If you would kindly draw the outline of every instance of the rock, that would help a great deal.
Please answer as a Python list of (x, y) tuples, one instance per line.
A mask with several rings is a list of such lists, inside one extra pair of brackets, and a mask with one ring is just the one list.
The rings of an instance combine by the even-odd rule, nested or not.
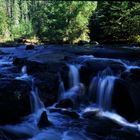
[(100, 44), (96, 41), (91, 41), (90, 44), (94, 45), (98, 45)]
[(38, 125), (39, 128), (42, 128), (47, 127), (52, 125), (52, 124), (48, 119), (48, 117), (46, 111), (43, 111), (40, 117), (40, 119), (37, 125)]
[(26, 50), (32, 50), (36, 47), (34, 45), (30, 44), (31, 45), (27, 45), (25, 49)]
[(59, 101), (59, 103), (57, 103), (55, 107), (62, 108), (73, 108), (74, 105), (71, 99), (61, 99), (63, 100)]
[(114, 137), (114, 139), (117, 138), (118, 139), (131, 140), (139, 140), (140, 139), (140, 135), (139, 132), (134, 131), (136, 132), (123, 128), (125, 129), (113, 129), (110, 136), (107, 137), (109, 138)]
[(85, 129), (87, 133), (95, 134), (101, 136), (109, 136), (107, 135), (111, 134), (112, 129), (117, 128), (122, 128), (110, 120), (105, 118), (96, 118), (98, 117), (95, 118), (91, 120), (91, 119), (87, 121), (87, 125), (86, 125)]
[(0, 124), (16, 123), (16, 122), (20, 121), (21, 118), (25, 116), (30, 114), (31, 113), (30, 104), (30, 94), (31, 88), (29, 84), (27, 82), (18, 80), (5, 79), (1, 79), (0, 82), (0, 116)]
[(100, 72), (106, 69), (107, 68), (109, 68), (112, 72), (112, 74), (120, 74), (123, 70), (124, 72), (125, 68), (122, 63), (107, 59), (99, 59), (101, 58), (98, 59), (88, 60), (83, 63), (83, 65), (80, 70), (80, 74), (81, 82), (85, 84), (85, 85), (89, 85), (90, 82), (93, 76), (95, 76)]
[(92, 111), (87, 111), (82, 114), (83, 117), (86, 118), (90, 119), (94, 119), (97, 114), (98, 112), (99, 114), (99, 109), (96, 109)]
[(54, 112), (58, 112), (58, 113), (71, 117), (69, 118), (78, 119), (80, 117), (78, 113), (77, 112), (64, 109), (58, 108), (52, 108), (49, 110), (52, 114)]
[(129, 78), (134, 81), (137, 82), (139, 82), (140, 80), (140, 68), (132, 68), (131, 70), (130, 68), (130, 73)]
[(58, 101), (59, 93), (58, 94), (59, 86), (59, 76), (55, 73), (43, 72), (45, 73), (39, 73), (35, 75), (34, 76), (39, 79), (38, 80), (36, 83), (37, 88), (38, 86), (38, 92), (40, 97), (43, 102), (44, 102), (45, 106), (49, 106), (53, 104)]
[(73, 111), (63, 110), (62, 109), (60, 113), (62, 113), (60, 114), (66, 115), (74, 119), (78, 119), (79, 118), (79, 114)]
[(0, 130), (0, 139), (3, 140), (9, 140), (9, 139), (2, 130), (1, 132)]
[(89, 42), (84, 40), (80, 40), (78, 43), (78, 45), (82, 45), (89, 44)]
[(136, 118), (136, 114), (134, 105), (130, 92), (128, 88), (129, 87), (129, 83), (125, 82), (125, 81), (120, 79), (116, 79), (114, 87), (114, 92), (112, 98), (112, 108), (114, 108), (116, 112), (125, 118), (130, 121), (134, 121)]

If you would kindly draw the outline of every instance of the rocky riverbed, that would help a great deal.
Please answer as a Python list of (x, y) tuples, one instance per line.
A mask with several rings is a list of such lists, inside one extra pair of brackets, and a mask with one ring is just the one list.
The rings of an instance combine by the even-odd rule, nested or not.
[(99, 140), (114, 140), (118, 139), (125, 140), (130, 139), (134, 140), (140, 139), (140, 124), (139, 126), (140, 113), (140, 49), (133, 47), (130, 48), (125, 46), (114, 48), (110, 46), (99, 46), (90, 47), (78, 46), (77, 47), (67, 46), (45, 45), (31, 46), (22, 45), (17, 47), (0, 48), (0, 125), (0, 138), (4, 140), (27, 140), (25, 139), (34, 140), (51, 140), (49, 139), (58, 140), (88, 140), (92, 139)]

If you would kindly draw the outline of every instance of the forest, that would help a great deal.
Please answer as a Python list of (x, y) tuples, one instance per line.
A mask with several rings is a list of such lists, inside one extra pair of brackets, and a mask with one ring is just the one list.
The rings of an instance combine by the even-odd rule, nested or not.
[(43, 42), (56, 43), (76, 43), (81, 40), (88, 41), (88, 42), (97, 41), (100, 43), (105, 42), (127, 42), (140, 43), (140, 3), (132, 1), (122, 1), (124, 2), (118, 1), (45, 1), (27, 0), (21, 1), (23, 0), (0, 0), (0, 38), (1, 42), (8, 41), (15, 41), (20, 38), (31, 38), (37, 41), (38, 40)]
[(97, 1), (36, 0), (0, 0), (0, 140), (140, 140), (140, 2), (130, 1), (114, 1), (110, 0), (106, 1), (101, 0)]

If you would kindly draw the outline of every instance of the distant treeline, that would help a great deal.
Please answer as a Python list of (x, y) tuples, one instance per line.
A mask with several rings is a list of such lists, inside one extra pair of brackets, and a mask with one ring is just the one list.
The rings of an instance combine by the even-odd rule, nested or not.
[(0, 40), (12, 40), (23, 37), (28, 38), (35, 37), (47, 42), (65, 42), (70, 43), (77, 42), (80, 40), (95, 40), (100, 42), (104, 41), (113, 40), (130, 40), (136, 42), (140, 42), (140, 2), (123, 1), (125, 2), (117, 1), (97, 1), (99, 2), (93, 1), (46, 1), (40, 0), (42, 1), (34, 0), (0, 0)]
[(98, 4), (96, 10), (90, 19), (89, 27), (90, 29), (90, 36), (91, 40), (96, 40), (100, 42), (112, 42), (114, 41), (119, 42), (117, 41), (124, 42), (139, 42), (140, 44), (140, 2), (128, 1), (98, 1)]

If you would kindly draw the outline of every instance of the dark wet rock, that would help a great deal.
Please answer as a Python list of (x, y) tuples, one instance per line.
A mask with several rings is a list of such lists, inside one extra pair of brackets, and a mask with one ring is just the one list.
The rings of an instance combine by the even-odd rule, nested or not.
[(125, 118), (130, 121), (134, 121), (136, 118), (136, 114), (134, 105), (130, 92), (128, 88), (129, 87), (129, 83), (125, 82), (125, 81), (120, 79), (116, 79), (114, 87), (114, 91), (112, 99), (112, 106), (116, 111), (119, 114)]
[(140, 80), (140, 68), (132, 68), (130, 71), (130, 73), (129, 78), (134, 81), (137, 82), (139, 82)]
[(1, 132), (0, 130), (0, 140), (9, 140), (9, 139), (2, 130)]
[(25, 65), (26, 61), (26, 60), (27, 59), (23, 58), (14, 57), (13, 62), (14, 65), (22, 66)]
[(47, 127), (52, 125), (52, 124), (48, 119), (48, 117), (46, 111), (43, 111), (40, 117), (38, 124), (37, 124), (39, 128), (42, 128)]
[(132, 131), (128, 129), (113, 129), (110, 136), (107, 137), (107, 139), (112, 138), (114, 140), (115, 140), (115, 138), (119, 139), (130, 140), (139, 140), (140, 138), (140, 133), (135, 131)]
[(32, 50), (36, 47), (34, 45), (30, 44), (31, 45), (27, 45), (25, 49), (28, 50)]
[(80, 117), (78, 113), (77, 112), (64, 109), (58, 108), (53, 108), (48, 110), (52, 113), (55, 112), (59, 113), (63, 115), (69, 116), (70, 118), (77, 119)]
[(125, 68), (122, 63), (113, 61), (114, 60), (95, 59), (97, 60), (89, 60), (84, 62), (83, 65), (80, 70), (80, 74), (81, 82), (86, 83), (84, 84), (89, 85), (90, 82), (93, 76), (95, 76), (99, 73), (97, 72), (100, 72), (107, 68), (110, 68), (112, 72), (112, 74), (116, 73), (120, 74), (121, 72), (125, 70)]
[(82, 46), (81, 45), (89, 44), (89, 42), (84, 40), (80, 40), (78, 43), (78, 45)]
[(92, 120), (88, 120), (86, 127), (86, 129), (85, 129), (87, 133), (95, 134), (101, 136), (109, 136), (107, 135), (111, 134), (112, 129), (117, 128), (121, 128), (121, 127), (110, 120), (105, 118), (95, 118)]
[(22, 139), (28, 139), (32, 137), (32, 135), (31, 133), (29, 134), (22, 133), (24, 134), (18, 133), (14, 133), (7, 130), (2, 130), (2, 132), (0, 132), (0, 140), (22, 140), (20, 139), (24, 140)]
[(73, 108), (74, 105), (72, 100), (70, 99), (62, 99), (62, 100), (58, 102), (60, 103), (57, 103), (55, 107), (62, 108)]
[(124, 80), (125, 80), (129, 77), (130, 73), (129, 71), (125, 71), (121, 73), (120, 77)]
[(98, 45), (100, 44), (96, 41), (90, 41), (89, 43), (93, 45)]
[(44, 102), (45, 106), (49, 106), (55, 103), (56, 102), (57, 102), (59, 95), (58, 91), (59, 87), (59, 76), (55, 73), (51, 73), (45, 72), (47, 73), (38, 73), (35, 75), (34, 76), (39, 79), (38, 80), (36, 83), (37, 88), (38, 86), (38, 92), (40, 97), (43, 102)]
[(83, 113), (82, 116), (82, 117), (90, 119), (94, 119), (97, 114), (99, 111), (99, 109), (95, 109), (94, 111), (88, 111)]
[(137, 118), (139, 118), (140, 116), (140, 101), (139, 103), (140, 97), (140, 93), (139, 95), (140, 91), (139, 93), (140, 89), (140, 69), (138, 68), (133, 68), (128, 72), (126, 72), (122, 73), (121, 77), (126, 81), (128, 81), (126, 82), (130, 84), (127, 84), (127, 88), (129, 92), (133, 102)]
[(62, 108), (49, 108), (49, 112), (52, 113), (57, 112), (61, 112)]
[(79, 114), (77, 112), (65, 110), (61, 110), (61, 112), (60, 113), (64, 115), (68, 116), (74, 119), (78, 119), (79, 118)]
[(13, 123), (18, 122), (22, 117), (30, 114), (31, 113), (30, 106), (30, 93), (31, 89), (29, 84), (27, 82), (18, 80), (5, 79), (1, 79), (0, 82), (0, 113), (0, 124)]

